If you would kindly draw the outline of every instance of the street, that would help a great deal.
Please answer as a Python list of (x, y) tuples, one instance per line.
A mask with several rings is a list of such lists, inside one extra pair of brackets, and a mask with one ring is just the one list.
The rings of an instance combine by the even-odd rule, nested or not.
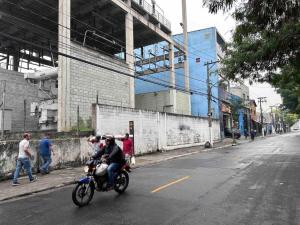
[(130, 184), (125, 194), (119, 195), (114, 192), (102, 193), (95, 192), (93, 200), (87, 207), (79, 208), (73, 204), (71, 197), (73, 185), (50, 192), (46, 192), (0, 204), (0, 224), (48, 225), (61, 224), (69, 225), (98, 224), (151, 225), (149, 224), (190, 225), (196, 224), (213, 225), (219, 224), (224, 225), (272, 225), (287, 225), (300, 224), (300, 154), (299, 150), (300, 142), (300, 132), (260, 139), (234, 147), (200, 153), (136, 169), (130, 175)]

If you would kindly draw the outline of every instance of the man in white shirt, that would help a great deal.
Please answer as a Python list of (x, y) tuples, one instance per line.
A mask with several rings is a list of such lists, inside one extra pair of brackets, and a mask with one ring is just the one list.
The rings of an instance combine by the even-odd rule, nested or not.
[(36, 178), (32, 176), (31, 166), (30, 159), (34, 158), (30, 151), (29, 141), (31, 137), (29, 133), (25, 133), (23, 136), (24, 139), (19, 143), (19, 152), (17, 162), (16, 171), (15, 171), (12, 185), (15, 186), (20, 185), (20, 184), (17, 180), (21, 169), (23, 166), (29, 178), (30, 182), (32, 182), (36, 181)]

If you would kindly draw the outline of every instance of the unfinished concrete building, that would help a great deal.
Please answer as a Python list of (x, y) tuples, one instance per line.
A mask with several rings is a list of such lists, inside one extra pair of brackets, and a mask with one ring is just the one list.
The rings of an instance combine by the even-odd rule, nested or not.
[[(155, 1), (148, 2), (143, 0), (24, 0), (0, 0), (0, 61), (2, 69), (0, 75), (0, 80), (7, 70), (12, 70), (19, 74), (26, 72), (25, 76), (24, 85), (33, 84), (43, 95), (37, 93), (36, 99), (31, 101), (31, 111), (38, 111), (43, 129), (52, 129), (57, 126), (58, 131), (68, 131), (78, 123), (78, 114), (83, 122), (91, 119), (91, 107), (93, 103), (98, 103), (135, 108), (135, 80), (140, 79), (152, 71), (137, 71), (138, 66), (155, 63), (163, 58), (168, 61), (168, 65), (159, 70), (170, 70), (167, 84), (169, 88), (168, 95), (170, 106), (167, 111), (176, 113), (178, 107), (175, 87), (174, 60), (174, 54), (186, 55), (185, 47), (172, 39), (171, 24), (165, 17), (162, 10), (156, 5)], [(165, 41), (167, 47), (160, 56), (155, 54), (146, 61), (144, 59), (144, 47)], [(189, 102), (189, 92), (188, 88), (181, 91), (180, 98), (184, 98)], [(156, 82), (159, 86), (161, 81), (141, 79), (145, 82)], [(157, 68), (151, 72), (157, 73)], [(20, 96), (24, 98), (25, 92)], [(136, 54), (137, 48), (140, 54)], [(43, 121), (41, 117), (44, 111)]]

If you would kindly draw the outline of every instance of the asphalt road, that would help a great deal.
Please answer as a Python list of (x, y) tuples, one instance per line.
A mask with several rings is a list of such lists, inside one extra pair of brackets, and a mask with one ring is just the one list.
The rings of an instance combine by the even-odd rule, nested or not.
[(95, 224), (160, 225), (164, 224), (173, 225), (196, 225), (200, 224), (207, 225), (251, 225), (287, 225), (300, 224), (300, 133), (292, 133), (292, 134), (277, 136), (230, 148), (202, 153), (180, 158), (155, 165), (137, 169), (130, 175), (130, 185), (125, 194), (119, 195), (114, 192), (104, 193), (96, 193), (90, 205), (83, 208), (78, 208), (72, 203), (71, 196), (72, 187), (63, 188), (58, 190), (0, 204), (0, 224), (45, 225), (57, 225), (61, 224), (72, 225)]

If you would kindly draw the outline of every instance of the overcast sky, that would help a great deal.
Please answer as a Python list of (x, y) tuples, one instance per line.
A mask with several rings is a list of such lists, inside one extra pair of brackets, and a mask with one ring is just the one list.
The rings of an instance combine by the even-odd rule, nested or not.
[[(209, 14), (207, 8), (203, 8), (202, 4), (202, 0), (187, 0), (188, 30), (189, 31), (197, 30), (209, 27), (215, 26), (219, 31), (226, 41), (231, 41), (232, 31), (235, 27), (235, 20), (228, 15), (221, 13), (215, 15)], [(164, 12), (166, 18), (171, 21), (173, 34), (183, 33), (180, 24), (182, 20), (181, 13), (181, 0), (156, 0), (158, 6), (162, 8)], [(264, 104), (264, 108), (265, 110), (269, 108), (269, 106), (281, 103), (281, 98), (270, 85), (264, 84), (254, 84), (253, 86), (249, 86), (250, 88), (250, 98), (257, 100), (257, 97), (267, 97), (267, 103)], [(150, 0), (147, 1), (151, 2)]]

